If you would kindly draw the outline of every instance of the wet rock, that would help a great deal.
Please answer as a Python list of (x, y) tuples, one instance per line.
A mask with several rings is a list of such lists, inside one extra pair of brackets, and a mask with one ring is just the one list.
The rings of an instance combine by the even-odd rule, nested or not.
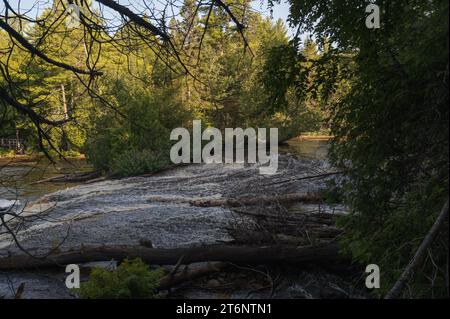
[(152, 244), (151, 240), (140, 239), (139, 242), (140, 245), (144, 247), (150, 248), (154, 248), (153, 243)]
[(0, 199), (0, 213), (3, 212), (4, 212), (14, 205), (16, 202), (14, 201), (2, 199)]
[(69, 291), (65, 285), (63, 278), (59, 278), (48, 274), (34, 274), (26, 273), (12, 272), (10, 273), (0, 273), (0, 297), (8, 299), (14, 298), (16, 291), (20, 284), (24, 283), (24, 289), (21, 298), (24, 299), (42, 298), (49, 299), (72, 299), (77, 297)]

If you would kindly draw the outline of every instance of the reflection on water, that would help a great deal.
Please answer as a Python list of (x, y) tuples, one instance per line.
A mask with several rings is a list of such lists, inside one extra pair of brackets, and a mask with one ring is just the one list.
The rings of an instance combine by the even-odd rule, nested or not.
[(30, 158), (17, 161), (13, 161), (6, 159), (0, 159), (0, 198), (12, 200), (18, 199), (21, 200), (34, 200), (46, 194), (68, 187), (76, 185), (76, 183), (43, 183), (33, 184), (36, 182), (45, 179), (65, 174), (88, 171), (93, 169), (85, 160), (76, 159), (72, 159), (68, 162), (64, 161), (59, 161), (55, 164), (50, 163), (46, 158)]
[(300, 158), (316, 159), (321, 160), (325, 160), (327, 156), (329, 148), (329, 141), (326, 139), (294, 139), (287, 141), (288, 145), (280, 147), (280, 151), (285, 151), (295, 155)]

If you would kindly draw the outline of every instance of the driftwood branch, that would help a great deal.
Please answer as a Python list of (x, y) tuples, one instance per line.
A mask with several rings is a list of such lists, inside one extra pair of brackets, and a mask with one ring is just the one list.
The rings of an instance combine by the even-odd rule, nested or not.
[(398, 280), (389, 292), (386, 294), (385, 299), (395, 299), (399, 297), (408, 281), (414, 274), (415, 272), (421, 264), (423, 260), (426, 255), (428, 250), (431, 245), (448, 218), (449, 212), (449, 201), (448, 198), (435, 222), (417, 250), (414, 256)]
[(279, 246), (258, 247), (226, 246), (212, 246), (168, 249), (148, 248), (136, 246), (94, 247), (83, 247), (79, 250), (69, 251), (63, 253), (51, 255), (44, 259), (39, 259), (24, 255), (0, 258), (0, 270), (15, 269), (23, 269), (41, 267), (53, 267), (61, 265), (110, 260), (122, 260), (126, 258), (141, 258), (145, 263), (156, 265), (175, 265), (183, 255), (183, 264), (190, 264), (195, 262), (216, 261), (252, 264), (275, 264), (286, 263), (302, 265), (321, 264), (347, 260), (339, 252), (338, 246), (334, 243), (322, 246), (293, 247)]

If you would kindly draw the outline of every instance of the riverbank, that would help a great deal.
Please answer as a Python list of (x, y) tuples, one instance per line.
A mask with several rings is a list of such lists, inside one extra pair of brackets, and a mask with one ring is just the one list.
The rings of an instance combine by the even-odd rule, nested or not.
[[(0, 155), (0, 163), (5, 163), (3, 162), (12, 163), (21, 163), (34, 162), (44, 160), (48, 160), (48, 158), (43, 154), (17, 154), (12, 152), (12, 153), (5, 155), (6, 154)], [(86, 159), (85, 155), (81, 154), (77, 156), (68, 156), (64, 158), (68, 160), (68, 161), (73, 160), (86, 160)], [(60, 157), (58, 157), (54, 159), (58, 159)]]
[(47, 183), (35, 184), (37, 181), (67, 174), (88, 172), (93, 170), (92, 166), (88, 164), (84, 157), (76, 157), (67, 159), (67, 161), (62, 160), (52, 163), (44, 156), (18, 156), (10, 158), (4, 158), (0, 159), (0, 175), (1, 179), (0, 190), (0, 198), (8, 200), (15, 200), (23, 202), (31, 201), (35, 200), (44, 195), (69, 187), (78, 185), (80, 183)]

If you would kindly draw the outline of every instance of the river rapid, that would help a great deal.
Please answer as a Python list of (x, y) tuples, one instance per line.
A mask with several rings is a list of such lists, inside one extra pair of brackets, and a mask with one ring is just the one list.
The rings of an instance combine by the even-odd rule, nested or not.
[[(314, 193), (324, 187), (324, 180), (298, 180), (304, 177), (331, 170), (326, 158), (327, 143), (314, 141), (307, 143), (295, 141), (280, 154), (278, 172), (274, 175), (260, 175), (258, 165), (220, 164), (202, 164), (183, 166), (152, 175), (105, 181), (60, 188), (36, 199), (33, 192), (24, 192), (15, 208), (22, 211), (22, 216), (27, 216), (27, 222), (21, 224), (17, 238), (24, 249), (35, 255), (41, 255), (56, 247), (61, 251), (86, 245), (139, 245), (143, 242), (159, 248), (191, 247), (221, 243), (231, 243), (235, 240), (229, 230), (236, 223), (237, 215), (229, 207), (199, 207), (191, 205), (191, 201), (297, 193)], [(14, 272), (0, 273), (0, 296), (12, 297), (14, 288), (24, 281), (26, 287), (23, 298), (71, 298), (75, 297), (64, 287), (64, 273), (48, 272)], [(22, 253), (10, 235), (2, 232), (0, 236), (0, 257)], [(343, 207), (333, 207), (299, 204), (296, 211), (327, 210), (343, 210)], [(182, 297), (215, 297), (210, 294), (205, 296), (197, 291), (184, 293)], [(294, 297), (305, 287), (299, 286), (290, 297)], [(304, 292), (300, 297), (317, 297), (310, 293)], [(230, 298), (242, 296), (237, 291)], [(292, 289), (299, 283), (294, 283), (287, 288)], [(307, 278), (312, 273), (303, 273)], [(9, 222), (14, 225), (14, 220)]]

